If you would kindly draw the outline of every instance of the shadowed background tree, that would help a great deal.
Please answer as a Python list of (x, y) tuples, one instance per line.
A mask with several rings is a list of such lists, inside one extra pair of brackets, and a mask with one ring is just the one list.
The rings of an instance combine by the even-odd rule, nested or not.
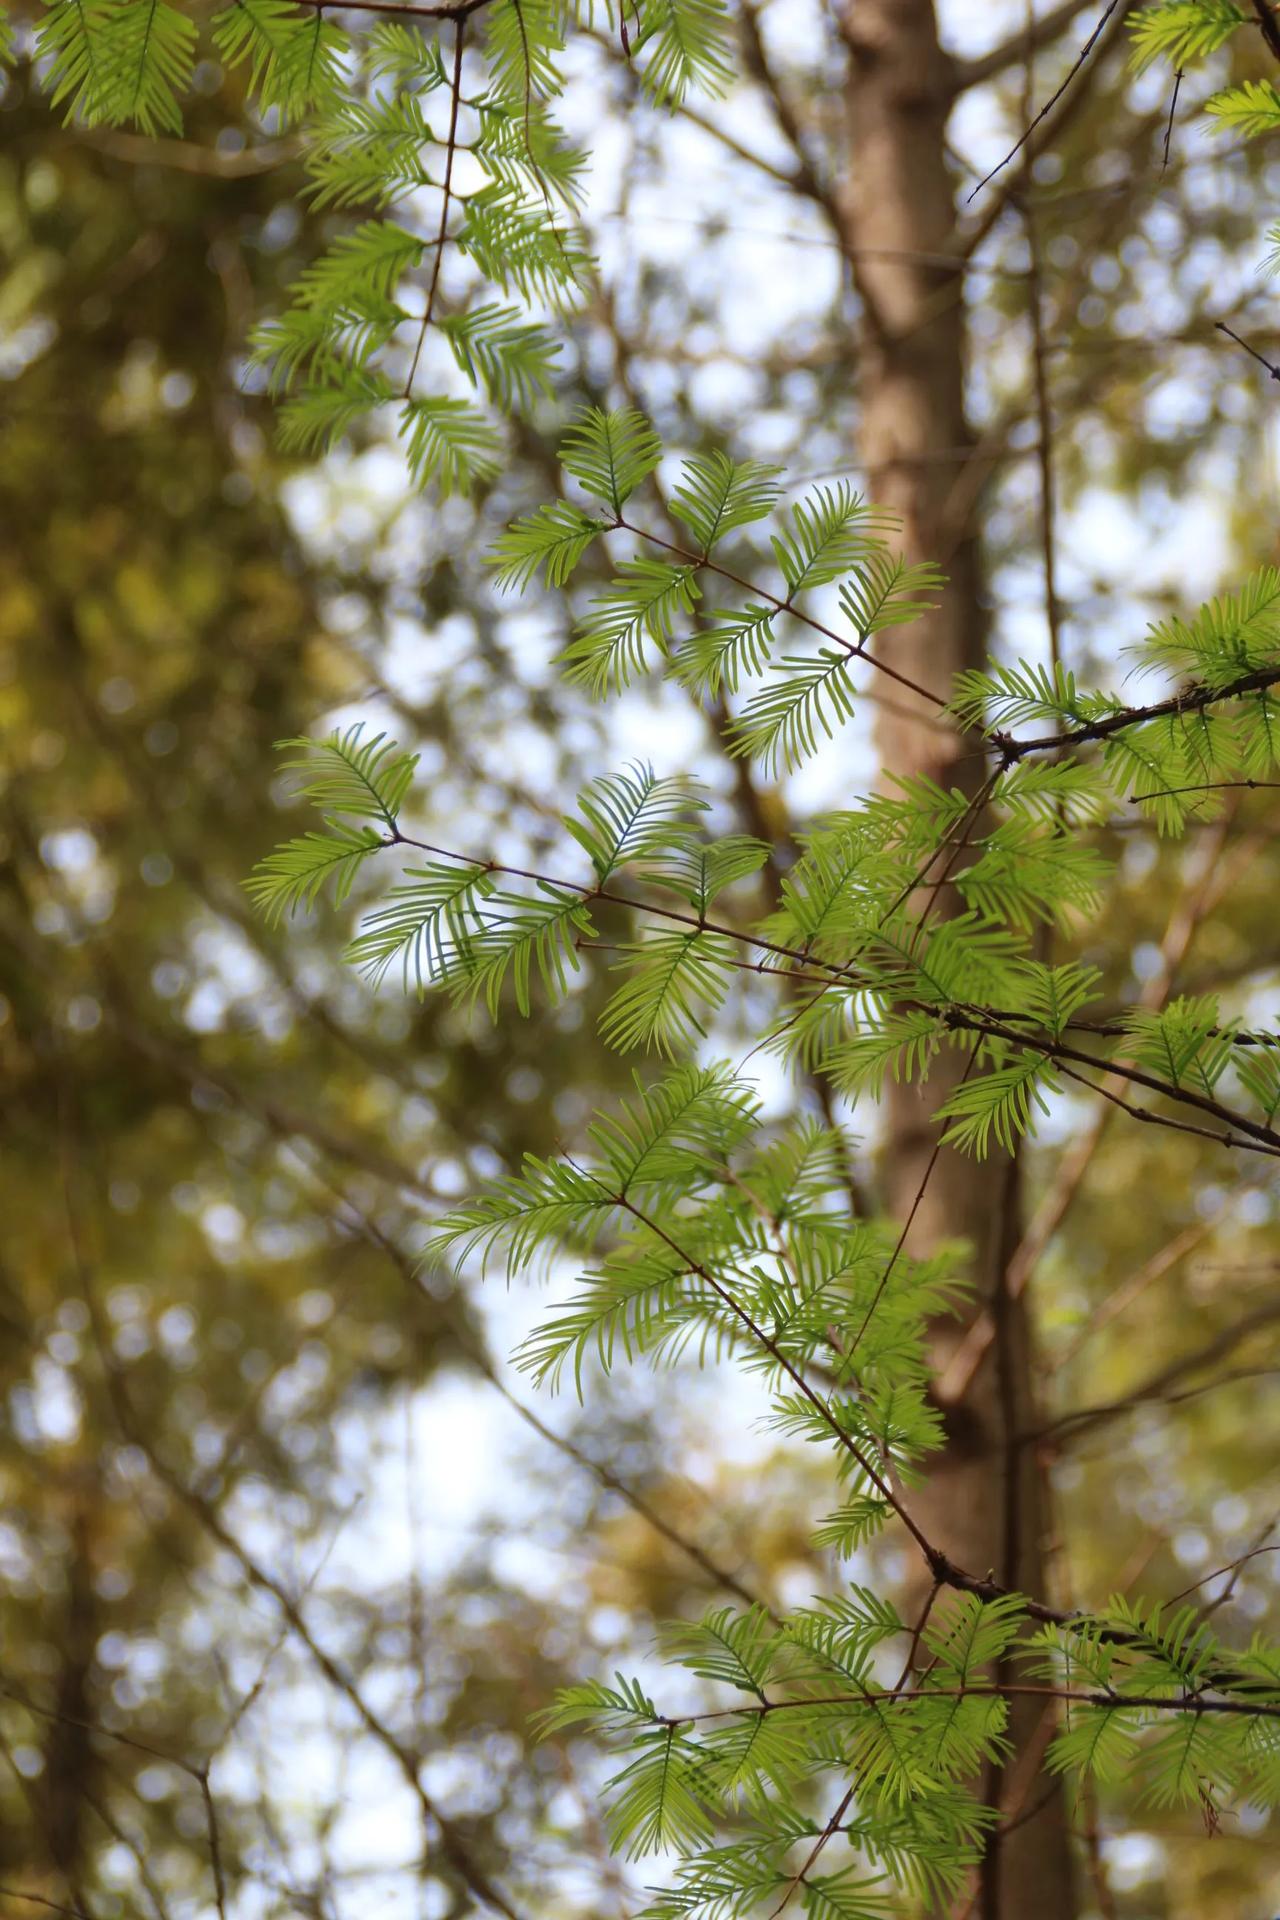
[[(295, 1596), (310, 1579), (351, 1668), (394, 1699), (393, 1727), (456, 1759), (438, 1789), (491, 1872), (540, 1843), (527, 1877), (544, 1891), (582, 1846), (550, 1749), (529, 1761), (524, 1718), (582, 1657), (564, 1611), (595, 1619), (603, 1599), (640, 1643), (648, 1610), (682, 1611), (689, 1560), (613, 1493), (602, 1543), (560, 1488), (530, 1483), (537, 1533), (588, 1557), (568, 1598), (523, 1596), (484, 1542), (425, 1598), (407, 1575), (315, 1571), (356, 1495), (386, 1484), (403, 1449), (405, 1393), (478, 1336), (460, 1300), (417, 1292), (382, 1244), (415, 1246), (417, 1216), (548, 1136), (546, 1108), (569, 1136), (619, 1067), (591, 1050), (580, 1007), (548, 1056), (546, 1027), (465, 1036), (454, 1016), (370, 999), (335, 967), (327, 928), (278, 941), (249, 915), (237, 883), (276, 830), (264, 803), (272, 740), (363, 710), (425, 750), (424, 827), (465, 822), (467, 846), (547, 836), (547, 814), (603, 751), (602, 723), (545, 670), (557, 619), (496, 604), (470, 557), (547, 483), (557, 418), (577, 399), (636, 398), (671, 442), (783, 459), (798, 476), (853, 469), (907, 519), (912, 557), (943, 560), (954, 581), (940, 617), (911, 631), (912, 675), (940, 688), (989, 644), (1059, 653), (1090, 681), (1162, 601), (1180, 606), (1273, 548), (1273, 477), (1264, 374), (1211, 327), (1221, 317), (1267, 353), (1266, 295), (1253, 276), (1267, 210), (1266, 145), (1223, 156), (1189, 120), (1208, 83), (1186, 75), (1167, 163), (1168, 77), (1127, 78), (1120, 13), (1023, 153), (969, 205), (975, 167), (999, 159), (1075, 60), (1093, 9), (941, 10), (914, 4), (823, 16), (776, 4), (740, 15), (742, 82), (722, 108), (692, 95), (678, 119), (636, 102), (634, 77), (610, 35), (581, 45), (567, 117), (601, 136), (587, 225), (602, 262), (566, 354), (558, 403), (521, 428), (512, 466), (481, 502), (422, 510), (376, 429), (305, 482), (267, 451), (270, 418), (239, 358), (248, 324), (275, 309), (323, 237), (299, 204), (291, 134), (259, 129), (212, 63), (181, 142), (154, 149), (132, 132), (62, 133), (18, 78), (4, 99), (9, 358), (4, 392), (6, 723), (6, 1123), (9, 1502), (39, 1516), (13, 1533), (5, 1682), (58, 1720), (9, 1704), (8, 1879), (97, 1912), (147, 1867), (157, 1899), (204, 1898), (208, 1834), (197, 1783), (73, 1722), (113, 1723), (166, 1752), (212, 1751), (275, 1642), (278, 1606), (242, 1607), (245, 1565), (210, 1554), (210, 1517), (261, 1528), (267, 1571)], [(937, 1484), (956, 1557), (1086, 1601), (1133, 1582), (1169, 1594), (1256, 1542), (1271, 1518), (1259, 1414), (1275, 1344), (1266, 1309), (1271, 1202), (1264, 1185), (1225, 1187), (1211, 1154), (1114, 1123), (1068, 1104), (1020, 1178), (941, 1166), (918, 1230), (979, 1246), (980, 1316), (940, 1369), (955, 1449)], [(1135, 831), (1110, 919), (1054, 941), (1104, 967), (1117, 1001), (1219, 984), (1254, 996), (1275, 978), (1270, 796), (1243, 793), (1224, 821), (1167, 850)], [(1166, 1838), (1148, 1814), (1047, 1803), (1025, 1778), (1004, 1783), (1012, 1831), (988, 1868), (981, 1911), (1232, 1913), (1265, 1895), (1273, 1860), (1264, 1832)], [(355, 1790), (318, 1784), (299, 1836), (227, 1820), (227, 1867), (318, 1911), (359, 1911), (323, 1838), (335, 1806), (367, 1804), (380, 1784), (358, 1775)], [(747, 778), (672, 689), (641, 693), (617, 732), (648, 750), (656, 722), (706, 767), (737, 824), (778, 839), (816, 786)], [(757, 1504), (731, 1462), (712, 1476), (716, 1564), (812, 1579), (809, 1545)], [(709, 1506), (676, 1477), (684, 1441), (633, 1419), (593, 1438), (706, 1546)], [(860, 1188), (905, 1215), (932, 1150), (905, 1095), (854, 1165)], [(885, 763), (939, 773), (968, 749), (907, 716), (879, 708)], [(472, 1898), (433, 1828), (428, 1868), (410, 1845), (394, 1887), (426, 1877), (463, 1912)], [(308, 1657), (294, 1638), (268, 1671), (300, 1738)], [(1222, 1613), (1266, 1618), (1270, 1559), (1243, 1567)], [(827, 804), (853, 793), (845, 740), (815, 784)], [(1044, 1869), (1075, 1825), (1090, 1873)], [(1266, 49), (1242, 34), (1222, 58), (1261, 78)], [(1037, 1518), (1034, 1461), (1051, 1468), (1056, 1525)], [(212, 1511), (158, 1484), (147, 1449)], [(362, 1749), (343, 1721), (322, 1730), (334, 1754)], [(1040, 1335), (1039, 1380), (1020, 1318), (1029, 1305)], [(353, 1470), (344, 1418), (370, 1434)], [(1117, 1223), (1116, 1193), (1152, 1194)]]

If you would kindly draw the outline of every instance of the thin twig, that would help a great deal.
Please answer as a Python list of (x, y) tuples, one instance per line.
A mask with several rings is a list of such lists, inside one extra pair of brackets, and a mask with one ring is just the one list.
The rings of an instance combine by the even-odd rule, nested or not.
[(1066, 93), (1097, 43), (1120, 0), (1110, 0), (1104, 12), (1065, 79), (1025, 130), (1014, 146), (997, 165), (979, 181), (966, 198), (966, 205), (1008, 165), (1031, 139), (1037, 129)]

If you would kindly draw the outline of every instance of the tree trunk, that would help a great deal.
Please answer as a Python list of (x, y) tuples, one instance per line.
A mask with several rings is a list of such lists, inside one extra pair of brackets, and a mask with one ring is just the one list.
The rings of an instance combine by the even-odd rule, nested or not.
[[(983, 564), (972, 516), (954, 505), (974, 470), (965, 457), (974, 444), (965, 406), (964, 277), (937, 261), (953, 243), (957, 205), (944, 145), (955, 76), (939, 41), (933, 0), (846, 0), (842, 26), (850, 53), (847, 165), (837, 198), (841, 230), (866, 315), (858, 378), (861, 410), (860, 456), (872, 498), (900, 515), (906, 557), (943, 563), (951, 579), (937, 613), (884, 637), (884, 654), (911, 679), (946, 697), (956, 672), (983, 664), (987, 641)], [(1033, 1423), (1028, 1330), (1021, 1301), (1005, 1298), (1002, 1276), (1019, 1234), (1018, 1168), (1007, 1160), (978, 1163), (944, 1149), (933, 1164), (936, 1110), (966, 1068), (958, 1053), (925, 1087), (891, 1086), (886, 1099), (882, 1194), (894, 1218), (914, 1217), (907, 1247), (919, 1253), (958, 1237), (972, 1244), (975, 1308), (990, 1304), (999, 1332), (963, 1401), (948, 1414), (946, 1450), (911, 1505), (929, 1538), (963, 1567), (1040, 1595), (1045, 1589), (1043, 1492), (1032, 1454), (1013, 1439)], [(985, 1791), (1004, 1806), (1011, 1830), (990, 1848), (975, 1912), (985, 1920), (1071, 1920), (1076, 1910), (1064, 1796), (1039, 1777), (1038, 1760), (1047, 1731), (1035, 1702), (1012, 1715), (1013, 1759)], [(885, 769), (977, 791), (985, 770), (972, 739), (885, 709), (878, 720), (878, 741)], [(942, 1367), (963, 1330), (953, 1321), (935, 1332), (936, 1364)], [(956, 910), (944, 888), (932, 910)]]

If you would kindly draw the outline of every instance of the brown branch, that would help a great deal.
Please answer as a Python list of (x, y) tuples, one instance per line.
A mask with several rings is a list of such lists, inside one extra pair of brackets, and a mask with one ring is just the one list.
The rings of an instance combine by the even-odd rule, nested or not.
[(1033, 753), (1053, 751), (1107, 739), (1122, 731), (1153, 719), (1200, 712), (1216, 704), (1268, 689), (1280, 683), (1280, 666), (1273, 665), (1253, 670), (1218, 689), (1196, 684), (1162, 700), (1143, 707), (1124, 708), (1095, 721), (1088, 722), (1052, 735), (1019, 740), (999, 732), (992, 732), (991, 740), (1009, 763), (1017, 762)]
[(1276, 60), (1280, 62), (1280, 24), (1268, 0), (1251, 0), (1252, 7), (1265, 43)]
[(1218, 321), (1214, 323), (1215, 329), (1228, 337), (1266, 370), (1271, 379), (1280, 381), (1280, 367), (1263, 356), (1246, 340), (1223, 322)]
[(815, 1708), (838, 1706), (880, 1706), (915, 1700), (1027, 1697), (1068, 1704), (1097, 1706), (1116, 1710), (1280, 1719), (1280, 1702), (1205, 1697), (1216, 1690), (1208, 1680), (1199, 1692), (1176, 1695), (1163, 1694), (1142, 1695), (1018, 1682), (980, 1682), (951, 1687), (927, 1686), (812, 1695), (794, 1700), (769, 1700), (746, 1702), (734, 1707), (696, 1711), (681, 1715), (655, 1714), (656, 1723), (673, 1729), (726, 1719), (763, 1718), (782, 1711), (811, 1711)]
[(493, 0), (456, 0), (455, 4), (422, 4), (420, 0), (299, 0), (299, 4), (309, 6), (319, 12), (369, 12), (393, 18), (406, 18), (460, 22), (490, 4)]
[(432, 320), (444, 257), (450, 208), (453, 170), (458, 144), (458, 124), (461, 105), (464, 43), (464, 25), (466, 13), (488, 0), (468, 0), (468, 4), (456, 11), (455, 42), (451, 89), (450, 115), (447, 139), (440, 220), (431, 275), (424, 312), (408, 375), (403, 390), (403, 398), (409, 400), (427, 334)]

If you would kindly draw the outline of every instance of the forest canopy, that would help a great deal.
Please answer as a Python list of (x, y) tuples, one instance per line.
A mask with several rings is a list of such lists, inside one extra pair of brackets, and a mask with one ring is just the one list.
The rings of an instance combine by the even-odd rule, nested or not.
[(1280, 1905), (1280, 1541), (1273, 1429), (1280, 1084), (1275, 838), (1280, 758), (1280, 568), (1275, 535), (1280, 17), (1267, 1), (605, 0), (231, 0), (16, 0), (0, 22), (0, 421), (7, 564), (0, 576), (0, 1217), (0, 1908), (103, 1919), (388, 1914), (848, 1920), (1232, 1920)]

